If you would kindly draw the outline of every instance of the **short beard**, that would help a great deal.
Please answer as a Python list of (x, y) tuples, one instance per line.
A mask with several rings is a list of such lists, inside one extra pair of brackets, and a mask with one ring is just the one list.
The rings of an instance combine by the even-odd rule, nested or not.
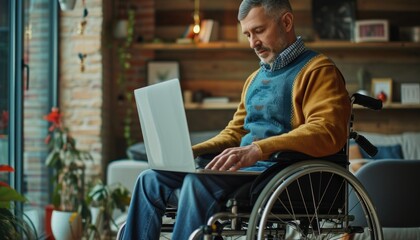
[(272, 58), (267, 61), (266, 61), (260, 57), (259, 57), (261, 62), (264, 62), (262, 63), (267, 64), (271, 66), (274, 64), (276, 58), (275, 57), (274, 55)]

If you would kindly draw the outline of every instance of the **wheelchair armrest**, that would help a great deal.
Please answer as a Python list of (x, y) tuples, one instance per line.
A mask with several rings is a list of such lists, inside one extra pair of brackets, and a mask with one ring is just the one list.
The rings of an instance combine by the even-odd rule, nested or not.
[(344, 165), (348, 164), (348, 160), (347, 155), (346, 155), (344, 150), (341, 150), (337, 153), (332, 155), (321, 157), (314, 157), (300, 152), (288, 151), (283, 151), (277, 152), (273, 154), (272, 155), (269, 160), (272, 161), (276, 161), (286, 163), (293, 163), (305, 160), (309, 160), (313, 159), (318, 160), (325, 160), (340, 164), (340, 165)]
[(270, 158), (270, 160), (280, 161), (297, 160), (313, 159), (314, 157), (311, 156), (303, 153), (298, 152), (286, 151), (281, 151), (273, 154)]

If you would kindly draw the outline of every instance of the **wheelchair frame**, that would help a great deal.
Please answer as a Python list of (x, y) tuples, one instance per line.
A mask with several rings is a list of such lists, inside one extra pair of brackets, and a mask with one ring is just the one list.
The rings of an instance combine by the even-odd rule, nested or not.
[[(341, 153), (323, 158), (315, 158), (297, 153), (291, 155), (296, 157), (285, 157), (292, 163), (274, 172), (260, 192), (256, 200), (250, 200), (244, 211), (239, 199), (229, 199), (227, 211), (217, 213), (208, 219), (207, 224), (194, 231), (190, 236), (189, 240), (202, 239), (222, 239), (231, 236), (246, 236), (247, 239), (353, 239), (358, 233), (370, 235), (370, 239), (383, 239), (382, 229), (374, 206), (366, 190), (356, 177), (348, 171), (348, 143)], [(378, 110), (382, 108), (382, 101), (358, 94), (352, 94), (351, 99), (351, 117), (349, 121), (349, 140), (353, 139), (371, 156), (375, 155), (377, 151), (376, 147), (371, 144), (362, 136), (353, 131), (353, 105), (357, 104), (372, 109)], [(351, 223), (358, 217), (365, 217), (366, 226), (355, 226)], [(349, 206), (349, 196), (358, 199), (353, 206)], [(354, 213), (354, 208), (363, 209), (363, 216)], [(281, 153), (274, 156), (281, 161), (285, 159)]]
[[(217, 213), (208, 220), (207, 225), (193, 232), (190, 237), (191, 240), (198, 239), (204, 235), (204, 239), (210, 239), (215, 236), (218, 240), (223, 236), (233, 235), (246, 233), (246, 239), (286, 239), (290, 238), (307, 239), (326, 239), (335, 238), (351, 239), (359, 233), (368, 233), (371, 239), (383, 239), (382, 229), (374, 206), (367, 192), (355, 176), (348, 171), (348, 142), (344, 150), (345, 154), (345, 167), (333, 162), (335, 158), (343, 158), (339, 154), (323, 158), (315, 159), (309, 156), (299, 155), (300, 161), (285, 168), (273, 176), (261, 192), (253, 207), (251, 212), (240, 212), (236, 206), (231, 207), (231, 212)], [(357, 104), (371, 109), (378, 110), (382, 108), (382, 101), (358, 94), (354, 94), (351, 98), (351, 117), (349, 121), (349, 139), (354, 139), (371, 157), (377, 153), (377, 148), (362, 136), (353, 131), (353, 105)], [(293, 184), (298, 185), (298, 192), (303, 203), (303, 207), (294, 207), (289, 192)], [(327, 175), (327, 186), (321, 188), (311, 181), (317, 176), (322, 179), (322, 175)], [(352, 221), (357, 217), (366, 217), (367, 226), (353, 226)], [(230, 219), (230, 230), (221, 229), (216, 224), (223, 219)], [(309, 179), (309, 195), (300, 184), (304, 178)], [(358, 199), (355, 206), (348, 206), (349, 195)], [(362, 208), (364, 215), (354, 216), (352, 210), (356, 208)], [(323, 202), (332, 191), (333, 202)], [(340, 182), (339, 187), (335, 189), (329, 184), (334, 181)], [(338, 207), (342, 202), (336, 201), (344, 193), (343, 207)], [(306, 203), (308, 198), (312, 200), (313, 206)], [(317, 198), (315, 190), (322, 192)], [(283, 208), (283, 213), (277, 209), (279, 205)], [(246, 225), (242, 224), (245, 217)], [(326, 207), (331, 209), (321, 210)]]

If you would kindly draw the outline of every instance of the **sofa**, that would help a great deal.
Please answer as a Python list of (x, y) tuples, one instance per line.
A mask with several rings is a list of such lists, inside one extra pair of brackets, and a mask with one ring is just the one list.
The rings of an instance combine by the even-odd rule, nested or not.
[(420, 160), (420, 132), (406, 132), (399, 134), (385, 134), (362, 132), (358, 132), (370, 141), (374, 145), (378, 148), (378, 152), (375, 157), (371, 157), (366, 153), (356, 144), (351, 143), (349, 148), (350, 170), (354, 173), (361, 167), (365, 164), (380, 159), (384, 160), (389, 159), (414, 160)]
[[(386, 224), (382, 226), (384, 239), (391, 240), (420, 239), (420, 226), (412, 226), (409, 219), (415, 219), (420, 211), (420, 207), (414, 199), (418, 199), (419, 193), (418, 187), (414, 185), (418, 179), (413, 179), (414, 173), (418, 170), (412, 169), (411, 174), (407, 171), (401, 175), (397, 176), (398, 170), (392, 171), (392, 169), (385, 170), (384, 166), (389, 165), (399, 169), (398, 161), (408, 161), (413, 163), (412, 167), (419, 168), (420, 154), (420, 132), (406, 132), (399, 134), (385, 134), (358, 132), (378, 148), (378, 154), (371, 158), (356, 144), (351, 144), (349, 148), (350, 167), (349, 168), (363, 184), (366, 188), (374, 203), (377, 208), (378, 217), (385, 217), (385, 219), (380, 218), (380, 222)], [(406, 213), (409, 208), (412, 216), (401, 217), (404, 208)], [(360, 235), (352, 239), (369, 239), (368, 237)], [(393, 215), (394, 219), (390, 219), (388, 215)], [(390, 227), (388, 222), (393, 222)], [(401, 187), (401, 182), (404, 182)], [(376, 169), (372, 171), (372, 168)], [(409, 206), (404, 205), (409, 204)]]

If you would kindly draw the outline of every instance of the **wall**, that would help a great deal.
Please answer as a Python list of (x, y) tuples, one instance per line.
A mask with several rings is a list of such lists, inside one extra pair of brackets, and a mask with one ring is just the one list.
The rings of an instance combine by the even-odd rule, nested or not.
[[(246, 76), (258, 66), (257, 58), (252, 51), (234, 51), (227, 50), (215, 53), (208, 51), (160, 51), (159, 59), (180, 61), (181, 67), (181, 77), (188, 87), (194, 90), (204, 85), (214, 94), (229, 94), (224, 92), (220, 92), (219, 86), (223, 85), (230, 92), (230, 97), (237, 98), (239, 95), (241, 83)], [(331, 49), (327, 46), (320, 51), (331, 57), (342, 71), (346, 79), (349, 91), (354, 93), (358, 88), (358, 72), (364, 70), (373, 78), (388, 77), (394, 79), (395, 83), (408, 82), (418, 82), (420, 74), (418, 52), (390, 51), (386, 49), (371, 51), (367, 49), (356, 50), (352, 49)], [(356, 18), (360, 20), (374, 18), (389, 19), (391, 26), (405, 26), (420, 25), (420, 6), (411, 0), (397, 1), (390, 0), (384, 1), (359, 1), (357, 3), (357, 11)], [(186, 26), (191, 23), (192, 1), (184, 0), (172, 4), (166, 3), (162, 0), (156, 0), (156, 38), (162, 41), (171, 42), (181, 35)], [(236, 41), (237, 25), (236, 17), (239, 0), (231, 1), (215, 1), (200, 1), (202, 18), (210, 18), (215, 19), (219, 22), (221, 27), (219, 33), (221, 41)], [(297, 34), (302, 36), (309, 41), (318, 39), (313, 29), (311, 0), (291, 1), (295, 15), (296, 30)], [(399, 101), (399, 84), (394, 84), (396, 94), (394, 101)]]
[[(100, 0), (91, 0), (85, 1), (88, 12), (86, 29), (82, 35), (78, 33), (78, 28), (80, 23), (83, 19), (84, 1), (77, 1), (75, 9), (71, 11), (60, 11), (59, 38), (59, 102), (63, 115), (63, 119), (66, 126), (69, 127), (77, 142), (77, 147), (83, 150), (88, 150), (93, 156), (94, 160), (86, 171), (87, 175), (97, 175), (101, 173), (101, 162), (103, 157), (104, 147), (106, 140), (101, 136), (106, 136), (107, 130), (102, 128), (106, 119), (102, 118), (104, 107), (104, 87), (103, 68), (102, 64), (103, 60), (103, 43), (102, 39), (103, 17), (103, 2)], [(86, 54), (84, 71), (81, 70), (80, 60), (78, 56), (79, 53)]]
[[(118, 67), (118, 49), (124, 42), (123, 40), (115, 39), (113, 33), (115, 23), (120, 19), (127, 19), (127, 9), (136, 9), (135, 42), (140, 38), (149, 41), (154, 37), (154, 0), (130, 1), (105, 1), (99, 0), (83, 1), (78, 0), (74, 10), (66, 12), (60, 12), (60, 65), (59, 81), (60, 97), (60, 106), (63, 112), (65, 124), (70, 127), (80, 149), (90, 151), (94, 157), (94, 161), (87, 174), (92, 175), (104, 174), (108, 162), (125, 155), (124, 121), (127, 119), (125, 110), (130, 108), (134, 111), (129, 118), (137, 121), (134, 103), (123, 96), (140, 85), (144, 84), (144, 76), (138, 73), (144, 72), (144, 65), (147, 60), (154, 57), (153, 52), (147, 51), (131, 51), (130, 68), (123, 71)], [(87, 24), (83, 35), (78, 34), (78, 26), (83, 19), (84, 1), (89, 13), (86, 18)], [(133, 122), (133, 136), (139, 136), (133, 141), (138, 141), (141, 135), (138, 129), (138, 123)], [(86, 54), (85, 65), (85, 70), (81, 71), (79, 53)], [(117, 82), (118, 75), (122, 73), (126, 76), (126, 80), (123, 84)]]
[[(155, 34), (155, 0), (150, 0), (134, 1), (128, 0), (126, 1), (116, 1), (111, 14), (112, 20), (109, 25), (112, 30), (117, 20), (127, 19), (127, 11), (130, 9), (135, 11), (133, 42), (128, 48), (130, 58), (129, 62), (130, 66), (128, 69), (121, 69), (119, 61), (118, 48), (125, 44), (125, 39), (116, 39), (111, 32), (108, 39), (112, 47), (110, 51), (111, 57), (104, 61), (109, 65), (109, 69), (110, 77), (107, 82), (111, 90), (108, 95), (112, 112), (109, 118), (111, 122), (109, 130), (111, 131), (111, 138), (110, 153), (107, 157), (107, 161), (125, 157), (125, 152), (127, 145), (127, 137), (124, 133), (129, 133), (130, 141), (134, 143), (141, 140), (141, 134), (139, 128), (139, 124), (134, 100), (126, 95), (132, 93), (134, 89), (146, 85), (145, 76), (146, 69), (145, 66), (148, 60), (154, 58), (154, 51), (135, 49), (134, 44), (141, 41), (152, 41)], [(118, 80), (121, 74), (125, 76), (125, 81), (119, 82)], [(130, 123), (126, 124), (127, 120)]]

